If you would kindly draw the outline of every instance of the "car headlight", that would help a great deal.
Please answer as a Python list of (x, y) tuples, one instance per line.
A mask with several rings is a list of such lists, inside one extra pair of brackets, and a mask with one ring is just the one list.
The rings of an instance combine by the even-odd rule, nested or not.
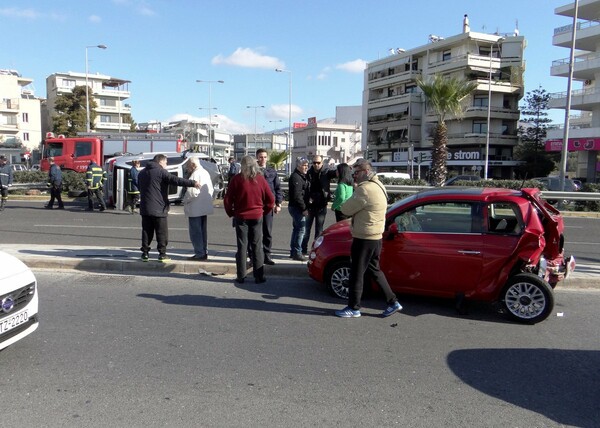
[(313, 249), (316, 249), (323, 243), (324, 239), (323, 235), (319, 235), (317, 239), (314, 241), (313, 245)]

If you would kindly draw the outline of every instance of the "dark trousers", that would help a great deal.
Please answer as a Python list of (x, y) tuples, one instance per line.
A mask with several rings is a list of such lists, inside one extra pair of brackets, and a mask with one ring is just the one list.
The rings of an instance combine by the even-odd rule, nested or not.
[(256, 219), (248, 219), (234, 218), (237, 244), (236, 263), (237, 278), (245, 278), (247, 269), (247, 265), (248, 247), (250, 246), (252, 259), (253, 275), (255, 279), (260, 279), (264, 278), (264, 255), (262, 247), (262, 218)]
[(166, 253), (168, 242), (168, 226), (167, 217), (142, 216), (142, 245), (140, 249), (144, 253), (148, 253), (151, 249), (150, 243), (151, 244), (155, 234), (156, 234), (157, 248), (159, 255), (165, 255)]
[(262, 226), (262, 239), (264, 256), (270, 258), (272, 243), (272, 235), (273, 219), (274, 215), (272, 210), (270, 212), (264, 215), (262, 221), (263, 221)]
[(97, 188), (95, 189), (87, 189), (88, 205), (88, 209), (93, 210), (93, 196), (95, 196), (102, 209), (106, 210), (106, 205), (104, 200), (103, 189), (101, 188)]
[(63, 208), (64, 206), (62, 199), (61, 192), (62, 194), (62, 184), (58, 184), (60, 185), (52, 185), (50, 188), (50, 199), (47, 205), (48, 208), (52, 208), (54, 204), (55, 198), (56, 200), (59, 208)]
[(131, 207), (131, 210), (135, 210), (137, 205), (138, 205), (140, 197), (140, 193), (128, 193), (127, 200), (127, 206)]
[(314, 240), (321, 234), (325, 220), (327, 211), (327, 207), (322, 208), (317, 210), (309, 210), (306, 219), (305, 233), (303, 238), (302, 245), (302, 253), (304, 254), (308, 253), (308, 245), (310, 238), (310, 232), (314, 221), (315, 227)]
[(369, 279), (372, 277), (376, 283), (383, 292), (387, 303), (392, 305), (397, 300), (379, 266), (379, 261), (382, 244), (382, 240), (368, 240), (353, 238), (351, 249), (351, 263), (349, 283), (349, 299), (348, 306), (354, 310), (359, 310), (363, 291), (365, 278)]

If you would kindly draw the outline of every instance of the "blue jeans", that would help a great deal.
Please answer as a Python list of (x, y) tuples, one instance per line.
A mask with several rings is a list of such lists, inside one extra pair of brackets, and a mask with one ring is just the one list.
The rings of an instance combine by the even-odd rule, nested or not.
[(302, 253), (302, 243), (305, 231), (306, 218), (303, 214), (301, 209), (297, 207), (292, 206), (288, 206), (288, 211), (292, 217), (293, 223), (293, 228), (290, 243), (290, 256), (293, 257)]
[(194, 254), (199, 257), (203, 257), (207, 255), (207, 216), (201, 216), (197, 217), (188, 217), (189, 233), (190, 239), (194, 249)]
[(309, 214), (306, 218), (306, 222), (305, 233), (302, 243), (301, 247), (304, 254), (308, 253), (308, 245), (310, 238), (310, 234), (314, 220), (315, 226), (315, 230), (314, 239), (316, 239), (322, 232), (327, 212), (327, 207), (322, 208), (317, 210), (309, 210)]

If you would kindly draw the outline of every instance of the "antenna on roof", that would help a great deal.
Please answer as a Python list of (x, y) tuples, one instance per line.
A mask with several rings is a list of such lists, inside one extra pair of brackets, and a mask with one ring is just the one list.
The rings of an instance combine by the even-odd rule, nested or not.
[(518, 19), (516, 19), (515, 22), (515, 27), (514, 34), (515, 36), (519, 36), (519, 32)]

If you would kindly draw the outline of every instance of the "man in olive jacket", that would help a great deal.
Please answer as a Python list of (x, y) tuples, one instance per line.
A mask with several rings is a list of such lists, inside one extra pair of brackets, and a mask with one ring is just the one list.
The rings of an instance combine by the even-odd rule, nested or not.
[(387, 317), (402, 309), (379, 266), (379, 261), (382, 245), (382, 236), (385, 226), (385, 216), (387, 208), (387, 192), (374, 173), (370, 162), (365, 159), (359, 159), (353, 166), (353, 177), (357, 186), (352, 195), (340, 208), (342, 213), (352, 217), (352, 233), (353, 239), (351, 247), (351, 265), (349, 281), (349, 297), (348, 306), (335, 312), (336, 316), (344, 318), (355, 318), (361, 316), (360, 307), (365, 273), (369, 273), (383, 292), (388, 306), (381, 315)]
[(200, 188), (200, 183), (195, 181), (182, 178), (172, 174), (165, 169), (167, 165), (167, 157), (163, 154), (157, 154), (138, 175), (138, 184), (140, 192), (140, 213), (142, 217), (142, 244), (141, 248), (142, 254), (141, 258), (143, 262), (149, 260), (150, 245), (156, 232), (158, 259), (161, 263), (171, 261), (166, 252), (168, 241), (168, 227), (167, 218), (169, 210), (168, 189), (171, 184), (181, 186)]

